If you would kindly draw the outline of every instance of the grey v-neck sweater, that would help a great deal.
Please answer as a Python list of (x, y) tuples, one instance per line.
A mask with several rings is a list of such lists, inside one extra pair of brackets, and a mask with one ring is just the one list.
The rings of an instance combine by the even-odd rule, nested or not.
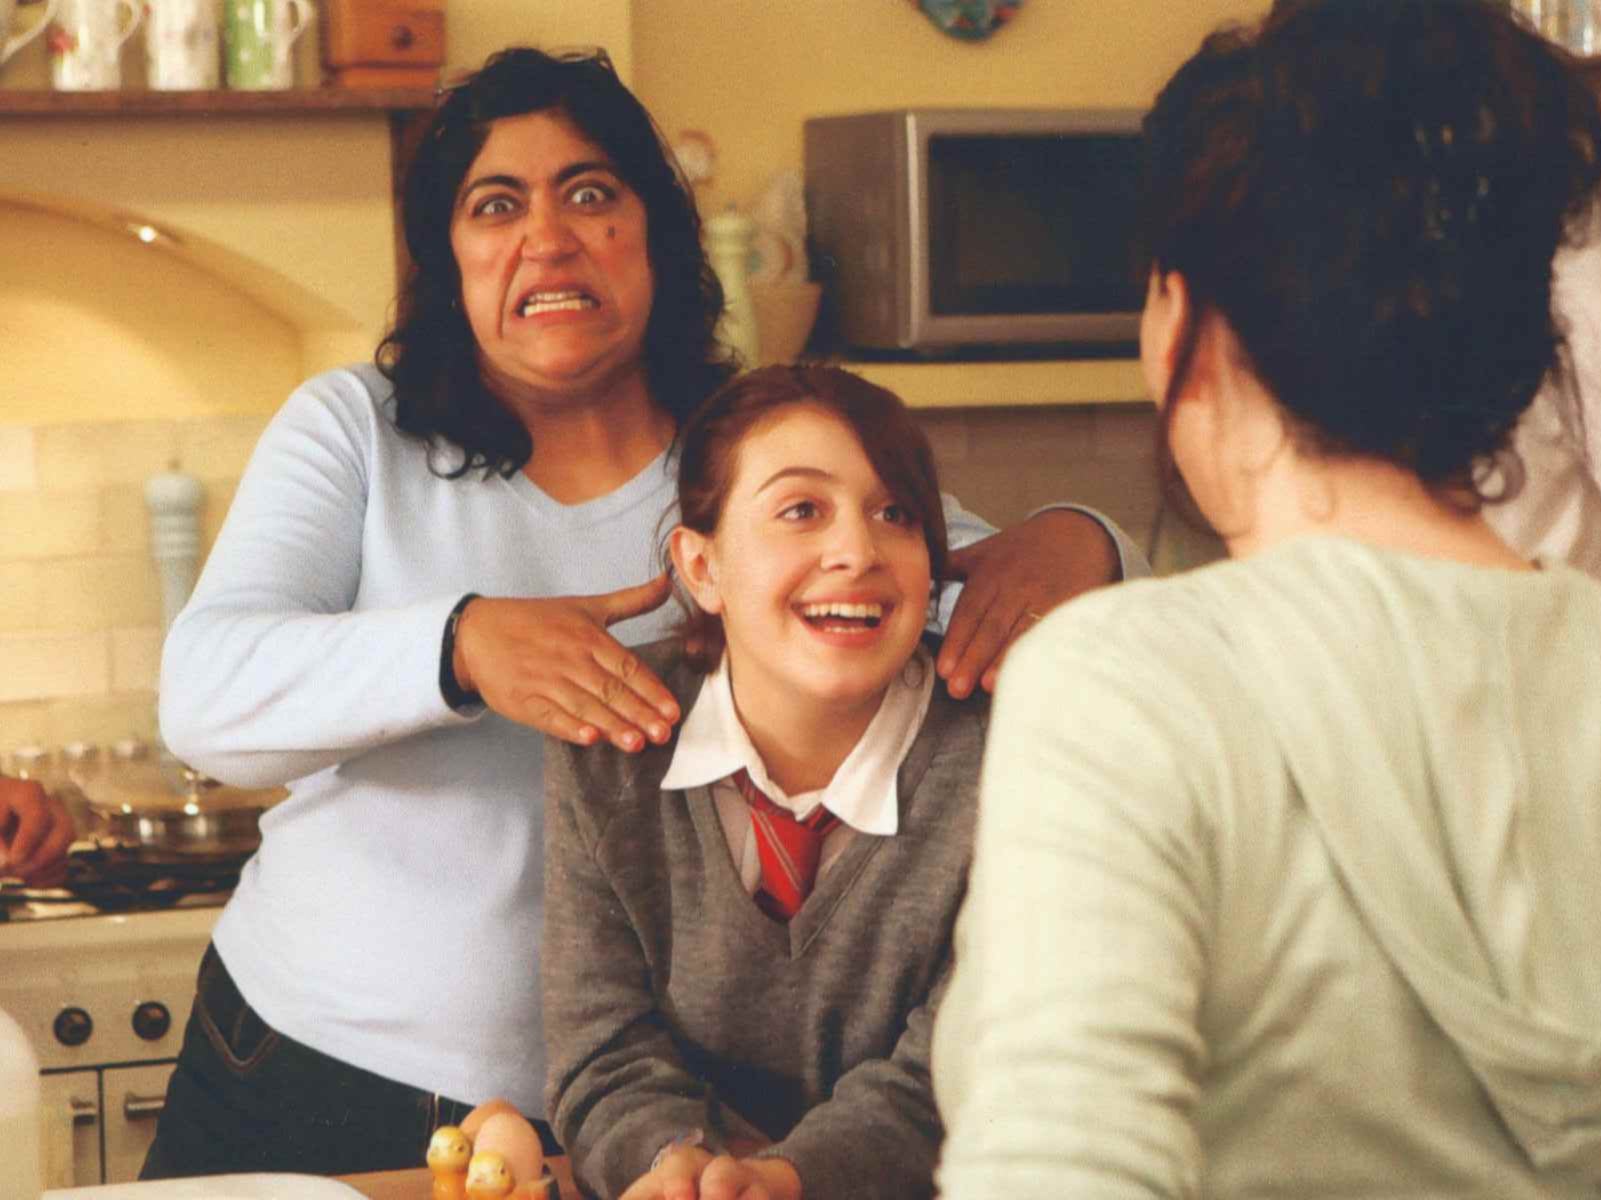
[[(709, 789), (660, 790), (674, 744), (629, 756), (609, 748), (547, 743), (544, 1000), (549, 1061), (548, 1112), (585, 1188), (614, 1197), (645, 1172), (663, 1143), (698, 1128), (713, 1151), (743, 1139), (774, 1142), (769, 1151), (794, 1163), (808, 1197), (907, 1200), (929, 1195), (941, 1133), (929, 1079), (929, 1038), (934, 1009), (950, 964), (951, 931), (966, 884), (987, 703), (953, 700), (937, 686), (923, 726), (899, 771), (900, 827), (895, 837), (856, 836), (787, 928), (765, 917), (742, 888)], [(671, 642), (640, 651), (688, 710), (700, 685)]]

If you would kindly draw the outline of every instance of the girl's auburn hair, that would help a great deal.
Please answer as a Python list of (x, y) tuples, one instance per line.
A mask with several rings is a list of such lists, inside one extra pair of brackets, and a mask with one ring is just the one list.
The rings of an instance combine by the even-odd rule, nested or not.
[[(931, 577), (938, 582), (947, 571), (948, 535), (933, 453), (925, 435), (899, 396), (840, 367), (806, 364), (765, 366), (736, 377), (714, 392), (685, 419), (676, 435), (677, 490), (676, 522), (709, 538), (717, 531), (737, 470), (739, 449), (748, 435), (793, 406), (812, 406), (836, 416), (853, 431), (875, 472), (891, 495), (919, 524), (929, 556)], [(684, 641), (686, 659), (701, 672), (714, 669), (725, 647), (721, 619), (700, 609), (680, 583), (675, 591), (686, 616), (676, 630)], [(664, 565), (671, 565), (664, 535), (660, 551)]]

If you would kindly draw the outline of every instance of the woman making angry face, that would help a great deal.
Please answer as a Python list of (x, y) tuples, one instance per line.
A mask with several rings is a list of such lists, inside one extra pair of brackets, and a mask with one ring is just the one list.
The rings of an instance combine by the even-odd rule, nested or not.
[(655, 291), (647, 249), (647, 214), (642, 200), (622, 179), (609, 157), (561, 113), (546, 111), (505, 118), (494, 124), (460, 189), (451, 223), (451, 246), (462, 275), (463, 306), (477, 344), (485, 381), (508, 407), (529, 407), (527, 423), (547, 424), (571, 415), (561, 408), (584, 408), (587, 420), (653, 429), (667, 419), (650, 401), (642, 350)]

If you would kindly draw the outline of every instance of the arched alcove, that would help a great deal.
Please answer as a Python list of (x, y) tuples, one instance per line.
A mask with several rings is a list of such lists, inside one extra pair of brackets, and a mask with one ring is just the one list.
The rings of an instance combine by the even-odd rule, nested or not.
[(171, 231), (147, 243), (136, 236), (139, 220), (112, 214), (62, 213), (26, 201), (0, 200), (0, 422), (17, 423), (136, 419), (272, 411), (302, 376), (303, 326), (213, 270), (196, 264), (181, 232)]

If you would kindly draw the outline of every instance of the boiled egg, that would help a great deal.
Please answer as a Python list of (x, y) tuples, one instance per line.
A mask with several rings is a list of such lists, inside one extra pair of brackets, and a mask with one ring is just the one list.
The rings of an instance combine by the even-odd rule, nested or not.
[(460, 1129), (471, 1142), (475, 1142), (479, 1130), (489, 1117), (498, 1113), (508, 1113), (517, 1114), (518, 1110), (509, 1102), (503, 1099), (495, 1098), (482, 1103), (468, 1113), (460, 1123)]

